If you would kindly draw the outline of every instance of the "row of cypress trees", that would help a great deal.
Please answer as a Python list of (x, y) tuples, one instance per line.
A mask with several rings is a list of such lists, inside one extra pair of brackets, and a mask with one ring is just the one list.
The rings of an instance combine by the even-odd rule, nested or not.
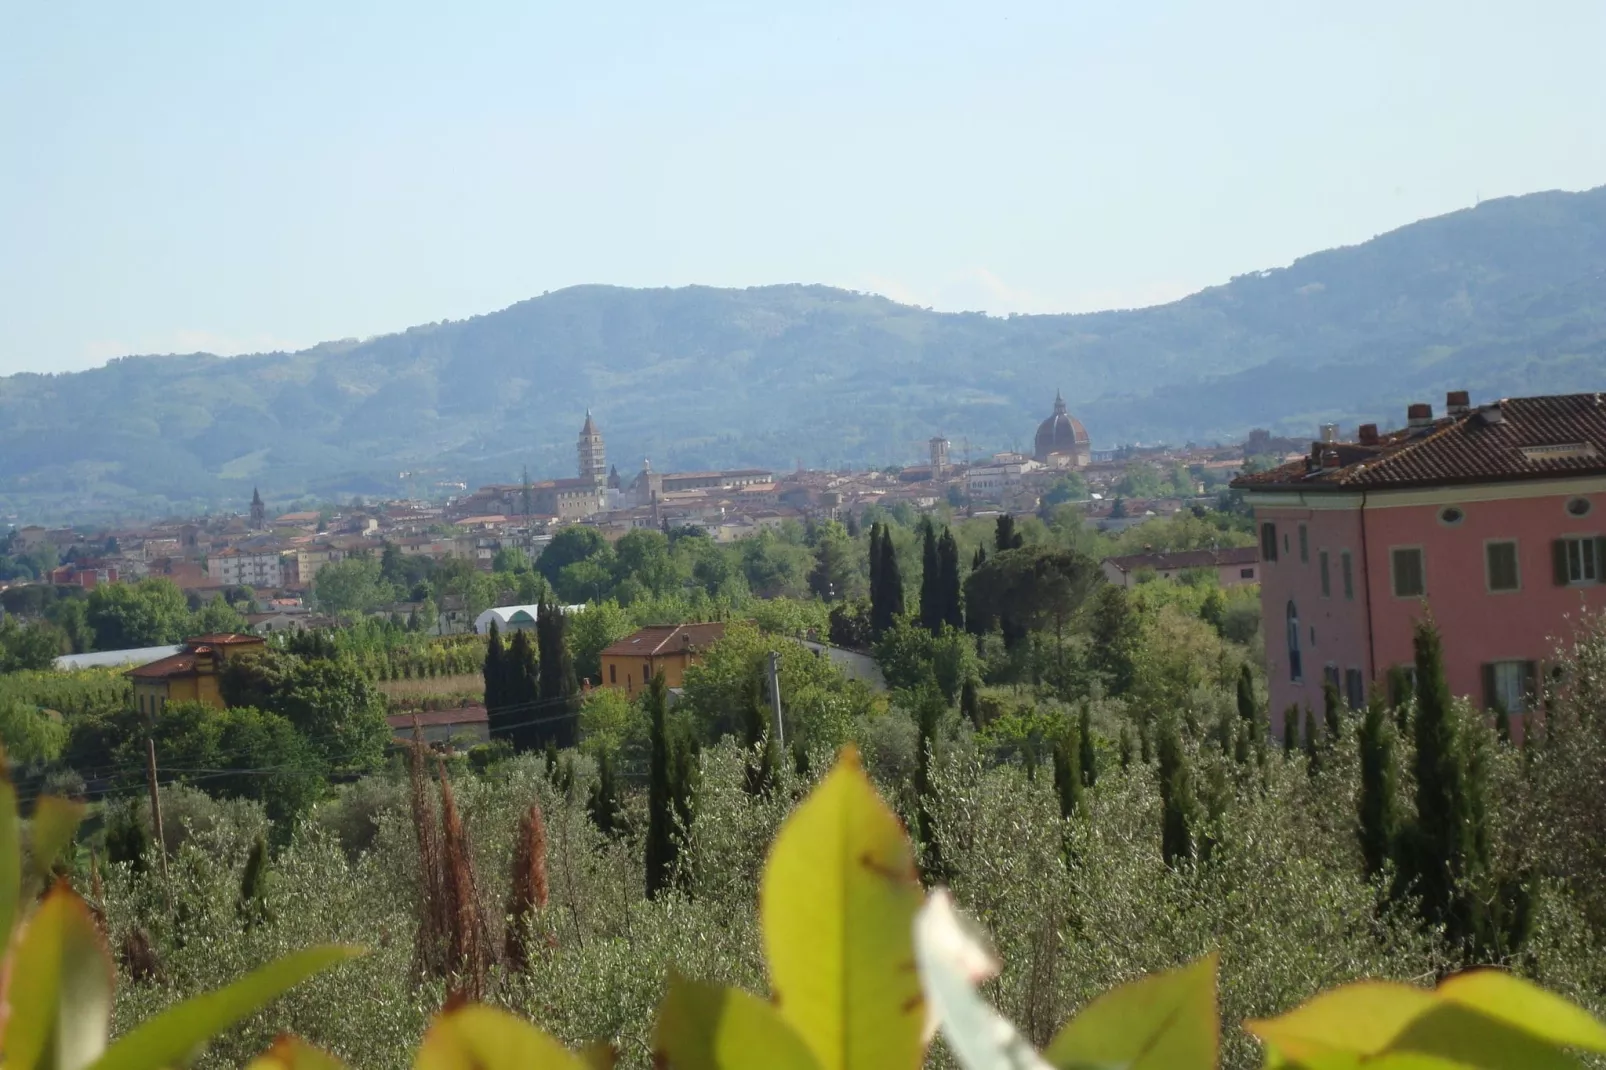
[(541, 749), (549, 743), (564, 749), (577, 742), (577, 682), (566, 639), (566, 617), (559, 606), (543, 602), (539, 607), (532, 644), (529, 631), (519, 629), (505, 646), (496, 622), (492, 621), (482, 670), (490, 732), (493, 737), (506, 740), (518, 751)]

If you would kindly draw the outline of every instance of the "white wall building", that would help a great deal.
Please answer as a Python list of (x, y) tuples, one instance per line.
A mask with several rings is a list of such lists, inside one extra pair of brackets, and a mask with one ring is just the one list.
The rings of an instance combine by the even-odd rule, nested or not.
[(207, 567), (208, 573), (225, 585), (246, 585), (256, 588), (277, 588), (283, 586), (283, 572), (280, 551), (244, 551), (237, 549), (230, 549), (213, 554), (208, 558)]

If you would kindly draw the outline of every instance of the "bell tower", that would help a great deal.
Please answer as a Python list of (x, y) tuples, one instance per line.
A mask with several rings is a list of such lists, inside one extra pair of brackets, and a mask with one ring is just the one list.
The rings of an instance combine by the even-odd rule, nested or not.
[(577, 450), (578, 462), (578, 475), (580, 479), (588, 480), (600, 488), (606, 484), (608, 474), (603, 437), (588, 408), (584, 424), (578, 436)]

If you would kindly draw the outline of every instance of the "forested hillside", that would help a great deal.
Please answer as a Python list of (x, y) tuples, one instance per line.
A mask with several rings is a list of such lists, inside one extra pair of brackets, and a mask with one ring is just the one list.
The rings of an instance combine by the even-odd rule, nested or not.
[(420, 486), (446, 478), (472, 481), (570, 473), (575, 432), (590, 406), (622, 471), (650, 456), (660, 469), (742, 464), (811, 465), (913, 462), (933, 432), (984, 450), (1026, 443), (1059, 387), (1101, 446), (1136, 440), (1232, 439), (1254, 425), (1304, 433), (1320, 419), (1395, 419), (1410, 399), (1468, 387), (1476, 396), (1598, 388), (1606, 365), (1606, 187), (1584, 193), (1543, 193), (1494, 201), (1235, 280), (1161, 307), (1070, 316), (943, 314), (824, 286), (651, 290), (582, 285), (465, 321), (433, 324), (370, 340), (327, 343), (299, 353), (223, 358), (205, 355), (124, 358), (85, 373), (0, 378), (0, 512), (147, 511), (244, 501), (255, 484), (274, 496), (399, 493), (410, 470)]

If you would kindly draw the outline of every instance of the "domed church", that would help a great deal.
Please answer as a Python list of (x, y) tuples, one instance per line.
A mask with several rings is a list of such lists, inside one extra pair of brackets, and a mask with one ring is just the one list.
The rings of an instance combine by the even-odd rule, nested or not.
[(1034, 459), (1048, 466), (1074, 468), (1086, 466), (1091, 462), (1090, 438), (1083, 424), (1068, 412), (1062, 396), (1057, 390), (1053, 414), (1039, 425), (1035, 439)]

